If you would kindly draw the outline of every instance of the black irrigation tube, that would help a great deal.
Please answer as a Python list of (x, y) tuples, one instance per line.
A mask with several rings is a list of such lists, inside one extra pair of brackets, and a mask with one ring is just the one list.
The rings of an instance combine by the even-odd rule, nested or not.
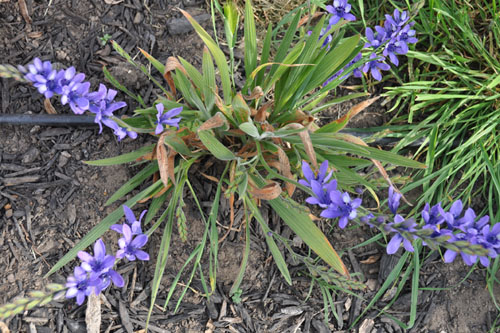
[[(98, 126), (94, 121), (94, 116), (84, 115), (65, 115), (59, 114), (55, 115), (45, 114), (0, 114), (0, 125), (24, 125), (59, 126), (74, 126), (78, 127), (83, 126)], [(387, 147), (393, 146), (399, 142), (401, 138), (386, 137), (375, 140), (372, 144)], [(371, 136), (371, 133), (357, 131), (353, 129), (348, 128), (340, 132), (353, 135), (363, 138)], [(421, 139), (409, 144), (410, 147), (418, 147), (425, 141)]]

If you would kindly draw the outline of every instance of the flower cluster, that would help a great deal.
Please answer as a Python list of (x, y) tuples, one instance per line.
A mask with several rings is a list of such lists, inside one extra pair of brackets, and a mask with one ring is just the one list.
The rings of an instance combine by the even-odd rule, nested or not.
[[(489, 216), (478, 218), (471, 207), (464, 211), (462, 202), (459, 200), (453, 203), (448, 211), (444, 210), (440, 203), (433, 206), (426, 204), (421, 213), (421, 221), (419, 225), (414, 218), (405, 218), (397, 213), (402, 195), (391, 186), (389, 189), (388, 204), (392, 217), (384, 215), (376, 217), (371, 213), (358, 218), (361, 222), (372, 227), (377, 227), (384, 232), (392, 235), (386, 249), (388, 254), (395, 254), (402, 244), (407, 251), (414, 252), (412, 241), (418, 238), (422, 240), (424, 245), (437, 249), (439, 245), (447, 249), (444, 254), (444, 262), (451, 263), (459, 253), (467, 265), (472, 265), (479, 260), (483, 266), (488, 266), (491, 258), (496, 258), (500, 253), (500, 223), (494, 224), (489, 224)], [(309, 164), (304, 161), (302, 165), (302, 169), (305, 179), (298, 180), (300, 184), (312, 190), (313, 196), (306, 199), (307, 203), (317, 205), (323, 209), (321, 216), (327, 218), (339, 218), (339, 227), (344, 229), (349, 220), (356, 218), (358, 214), (357, 210), (361, 205), (361, 198), (351, 199), (348, 193), (337, 190), (337, 182), (332, 177), (332, 172), (328, 172), (328, 161), (322, 162), (318, 172), (313, 172)]]
[(124, 236), (118, 240), (120, 250), (117, 251), (116, 256), (106, 254), (106, 248), (104, 243), (100, 238), (96, 241), (93, 248), (94, 256), (84, 251), (79, 251), (78, 256), (81, 261), (80, 266), (75, 267), (74, 274), (67, 279), (66, 288), (66, 298), (75, 298), (78, 305), (82, 304), (87, 296), (93, 292), (97, 295), (108, 287), (112, 281), (114, 285), (120, 288), (124, 286), (124, 280), (113, 268), (117, 259), (121, 259), (124, 257), (131, 261), (136, 259), (143, 260), (149, 260), (149, 255), (140, 249), (145, 245), (148, 239), (147, 235), (142, 233), (141, 224), (141, 220), (146, 211), (143, 211), (138, 221), (130, 208), (124, 205), (123, 207), (126, 218), (126, 222), (122, 225), (112, 225), (111, 229), (118, 232)]
[(82, 114), (87, 110), (95, 114), (95, 121), (100, 127), (100, 134), (102, 131), (102, 124), (112, 129), (119, 140), (128, 136), (135, 140), (137, 133), (126, 129), (113, 120), (113, 112), (126, 106), (126, 103), (122, 101), (113, 101), (118, 91), (111, 89), (107, 89), (105, 85), (100, 84), (98, 91), (93, 92), (89, 92), (90, 82), (84, 80), (86, 76), (82, 73), (76, 73), (75, 67), (70, 67), (66, 69), (56, 70), (49, 61), (42, 62), (39, 58), (35, 58), (32, 63), (27, 66), (27, 70), (24, 66), (18, 66), (19, 71), (24, 74), (25, 79), (31, 82), (45, 98), (49, 99), (58, 94), (63, 105), (68, 104), (75, 114)]
[[(355, 77), (361, 77), (363, 73), (370, 73), (375, 80), (380, 81), (382, 78), (381, 71), (386, 71), (391, 68), (385, 61), (387, 57), (396, 66), (400, 65), (397, 55), (405, 55), (408, 51), (408, 44), (413, 44), (417, 42), (416, 33), (412, 28), (415, 22), (408, 22), (409, 18), (407, 11), (401, 12), (395, 8), (393, 16), (385, 14), (386, 19), (383, 26), (375, 26), (374, 29), (367, 27), (365, 33), (367, 42), (365, 45), (365, 50), (370, 52), (369, 61), (362, 66), (353, 69), (353, 65), (363, 57), (361, 52), (356, 57), (324, 83), (324, 86), (340, 76), (345, 72), (352, 69), (352, 72)], [(326, 10), (331, 16), (329, 20), (329, 24), (325, 31), (328, 31), (331, 27), (342, 19), (349, 21), (353, 21), (357, 18), (350, 13), (351, 5), (347, 3), (347, 0), (335, 0), (332, 7), (331, 5), (326, 6)], [(331, 41), (331, 38), (326, 38), (324, 46)], [(341, 76), (342, 80), (346, 79), (350, 74)], [(320, 35), (323, 36), (324, 32)]]
[(344, 229), (349, 220), (356, 218), (357, 214), (357, 209), (362, 203), (361, 198), (351, 199), (349, 193), (337, 190), (337, 183), (335, 179), (331, 179), (333, 172), (328, 173), (328, 161), (326, 160), (321, 164), (319, 172), (315, 174), (307, 162), (303, 161), (302, 169), (305, 179), (298, 180), (300, 184), (311, 189), (314, 195), (306, 199), (307, 203), (320, 206), (323, 210), (320, 216), (327, 218), (339, 218), (339, 227)]
[[(419, 238), (423, 240), (423, 244), (432, 247), (439, 245), (445, 247), (444, 260), (447, 263), (453, 262), (459, 252), (466, 265), (472, 265), (479, 260), (483, 266), (488, 267), (491, 258), (496, 258), (500, 251), (500, 224), (489, 224), (489, 216), (477, 217), (473, 209), (469, 208), (464, 211), (463, 204), (460, 200), (454, 202), (446, 212), (439, 203), (431, 207), (427, 202), (421, 213), (421, 223), (417, 224), (413, 218), (405, 219), (397, 213), (401, 196), (390, 186), (389, 191), (388, 206), (394, 217), (393, 222), (385, 222), (385, 218), (378, 219), (375, 223), (386, 232), (394, 233), (387, 246), (387, 254), (394, 254), (402, 244), (407, 251), (413, 251), (412, 240)], [(372, 215), (368, 219), (373, 219)], [(372, 223), (367, 223), (372, 227)]]

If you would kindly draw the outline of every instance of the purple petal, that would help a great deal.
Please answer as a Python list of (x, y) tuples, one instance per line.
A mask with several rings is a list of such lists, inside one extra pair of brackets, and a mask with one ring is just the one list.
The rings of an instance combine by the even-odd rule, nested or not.
[(110, 229), (117, 232), (121, 234), (123, 233), (122, 229), (122, 225), (120, 224), (115, 224), (111, 226)]
[(135, 248), (140, 248), (144, 246), (147, 242), (148, 240), (148, 236), (144, 234), (139, 234), (141, 235), (137, 235), (132, 241), (130, 245)]
[(106, 254), (106, 250), (104, 242), (103, 243), (102, 239), (99, 239), (95, 242), (94, 247), (94, 257), (97, 258), (104, 258)]
[(82, 305), (85, 299), (85, 294), (82, 292), (78, 292), (76, 298), (77, 303), (78, 305)]
[(155, 134), (158, 135), (162, 133), (163, 131), (163, 125), (160, 123), (158, 123), (155, 130)]
[(164, 105), (160, 103), (159, 103), (155, 105), (156, 108), (158, 112), (158, 114), (162, 115), (161, 114), (163, 113), (164, 109)]
[(72, 298), (76, 296), (78, 292), (78, 289), (76, 288), (69, 288), (66, 293), (65, 297), (68, 298)]
[(125, 214), (126, 218), (129, 223), (130, 224), (134, 223), (136, 220), (135, 216), (133, 212), (128, 206), (124, 205), (123, 206), (123, 210)]
[(305, 177), (310, 184), (311, 180), (315, 179), (315, 176), (312, 170), (311, 169), (309, 164), (305, 161), (303, 161), (302, 164), (302, 171)]
[(339, 220), (339, 227), (342, 229), (344, 229), (348, 222), (348, 218), (346, 216), (342, 216)]
[(403, 245), (406, 250), (410, 252), (414, 252), (414, 247), (412, 245), (411, 241), (407, 240), (409, 239), (404, 238), (403, 241)]
[(148, 261), (150, 259), (149, 254), (141, 250), (136, 250), (134, 253), (138, 259), (144, 261)]
[(396, 253), (399, 248), (402, 241), (402, 236), (399, 234), (395, 234), (390, 241), (387, 246), (386, 250), (388, 254), (392, 254)]
[(77, 255), (81, 261), (85, 262), (89, 262), (93, 260), (95, 258), (88, 253), (84, 251), (79, 251)]
[(117, 272), (113, 270), (109, 270), (108, 273), (115, 286), (119, 287), (120, 288), (124, 286), (124, 281), (121, 275), (117, 273)]
[(453, 262), (457, 254), (458, 253), (449, 249), (447, 249), (444, 254), (444, 261), (445, 263), (449, 263)]

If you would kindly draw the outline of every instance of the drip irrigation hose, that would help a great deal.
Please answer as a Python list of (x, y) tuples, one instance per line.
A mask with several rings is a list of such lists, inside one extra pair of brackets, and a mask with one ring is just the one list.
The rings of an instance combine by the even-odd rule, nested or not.
[(54, 115), (48, 114), (0, 114), (0, 125), (30, 125), (53, 126), (86, 126), (97, 125), (94, 121), (95, 116), (79, 115), (66, 115), (58, 114)]
[[(85, 115), (66, 115), (58, 114), (54, 115), (48, 114), (0, 114), (0, 125), (30, 125), (32, 126), (36, 125), (45, 126), (74, 126), (78, 127), (83, 126), (98, 126), (94, 121), (95, 116)], [(402, 138), (388, 137), (375, 140), (370, 144), (386, 147), (390, 147), (396, 145)], [(357, 131), (354, 129), (345, 128), (339, 132), (352, 135), (362, 138), (370, 137), (373, 133)], [(420, 139), (409, 144), (408, 147), (419, 147), (424, 141), (424, 139)]]

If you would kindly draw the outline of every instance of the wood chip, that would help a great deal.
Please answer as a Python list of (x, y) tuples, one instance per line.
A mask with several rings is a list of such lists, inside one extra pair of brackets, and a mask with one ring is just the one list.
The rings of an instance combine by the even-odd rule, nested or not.
[(33, 175), (35, 176), (26, 176), (22, 177), (10, 178), (3, 179), (3, 185), (6, 186), (14, 186), (27, 183), (32, 183), (37, 182), (42, 177), (38, 175)]
[(99, 333), (101, 324), (101, 302), (99, 296), (91, 293), (88, 298), (87, 306), (85, 316), (85, 320), (87, 328), (87, 332), (92, 333)]
[(29, 17), (27, 6), (25, 0), (18, 0), (18, 2), (21, 14), (23, 18), (29, 26), (30, 24), (31, 26), (32, 20), (30, 16)]
[(44, 101), (44, 107), (47, 113), (50, 114), (57, 114), (57, 112), (53, 106), (50, 100), (51, 99), (46, 98)]

